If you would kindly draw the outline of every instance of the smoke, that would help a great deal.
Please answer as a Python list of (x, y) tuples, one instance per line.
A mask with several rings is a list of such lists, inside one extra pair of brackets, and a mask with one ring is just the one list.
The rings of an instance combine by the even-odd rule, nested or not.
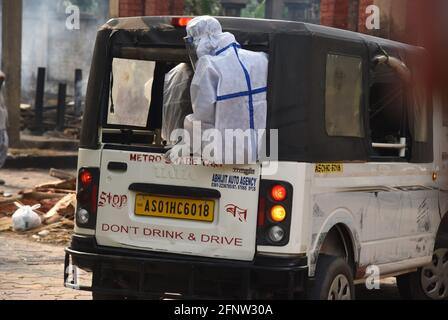
[[(76, 69), (83, 69), (83, 96), (85, 93), (97, 29), (108, 20), (108, 1), (99, 1), (91, 0), (95, 5), (80, 7), (79, 24), (79, 29), (67, 28), (67, 20), (72, 19), (70, 12), (66, 13), (66, 8), (77, 1), (57, 0), (23, 0), (22, 64), (22, 100), (29, 103), (33, 103), (36, 85), (37, 72), (38, 66), (47, 68), (46, 97), (52, 97), (57, 94), (58, 83), (65, 81), (68, 85), (68, 95), (74, 95), (74, 81)], [(90, 1), (81, 1), (85, 4)]]

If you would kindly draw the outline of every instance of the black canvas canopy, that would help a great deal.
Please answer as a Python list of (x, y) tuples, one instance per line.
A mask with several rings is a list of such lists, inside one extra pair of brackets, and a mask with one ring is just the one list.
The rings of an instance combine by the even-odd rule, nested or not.
[[(365, 70), (373, 70), (372, 62), (374, 57), (385, 52), (405, 62), (411, 71), (425, 56), (425, 49), (348, 31), (298, 22), (237, 18), (217, 17), (225, 30), (233, 33), (245, 49), (266, 51), (270, 55), (268, 101), (268, 128), (279, 130), (279, 160), (284, 161), (316, 162), (347, 161), (369, 161), (372, 143), (369, 138), (369, 120), (368, 116), (370, 73), (366, 71), (363, 79), (364, 103), (363, 113), (365, 134), (363, 138), (339, 137), (330, 137), (327, 133), (325, 125), (325, 91), (326, 57), (329, 52), (334, 52), (361, 57)], [(98, 148), (98, 127), (101, 117), (101, 109), (108, 96), (108, 85), (111, 62), (119, 48), (184, 48), (185, 29), (171, 25), (172, 17), (136, 17), (111, 20), (99, 30), (90, 75), (81, 143), (82, 148)], [(432, 139), (432, 121), (428, 121), (430, 137), (426, 143), (412, 142), (412, 162), (431, 162), (433, 158)]]

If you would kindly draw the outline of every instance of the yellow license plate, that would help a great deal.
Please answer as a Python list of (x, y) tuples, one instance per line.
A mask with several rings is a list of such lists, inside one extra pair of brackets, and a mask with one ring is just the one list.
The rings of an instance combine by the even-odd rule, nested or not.
[(144, 216), (165, 218), (189, 220), (205, 222), (214, 222), (214, 216), (215, 202), (208, 200), (199, 200), (156, 196), (142, 195), (137, 195), (136, 199), (135, 214), (138, 216)]

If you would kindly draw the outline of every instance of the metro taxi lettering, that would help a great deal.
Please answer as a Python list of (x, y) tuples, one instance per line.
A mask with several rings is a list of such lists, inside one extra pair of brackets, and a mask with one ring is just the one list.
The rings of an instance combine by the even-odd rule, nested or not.
[(130, 161), (133, 162), (153, 163), (156, 163), (163, 162), (163, 157), (159, 155), (155, 156), (157, 155), (139, 154), (131, 154), (130, 157)]

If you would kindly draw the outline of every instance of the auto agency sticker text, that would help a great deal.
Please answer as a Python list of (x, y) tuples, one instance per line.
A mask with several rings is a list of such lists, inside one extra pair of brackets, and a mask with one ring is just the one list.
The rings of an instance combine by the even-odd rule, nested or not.
[(230, 189), (245, 191), (256, 191), (257, 183), (258, 178), (244, 177), (233, 175), (217, 174), (213, 174), (211, 187), (212, 186), (213, 188)]

